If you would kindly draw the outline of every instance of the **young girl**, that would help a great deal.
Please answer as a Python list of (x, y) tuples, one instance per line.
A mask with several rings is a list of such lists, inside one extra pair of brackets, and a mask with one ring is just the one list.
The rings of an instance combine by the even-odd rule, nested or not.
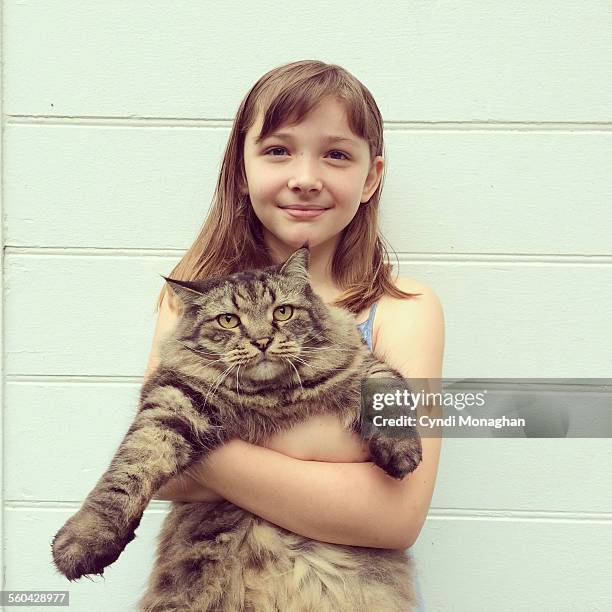
[[(430, 288), (409, 277), (391, 278), (391, 266), (377, 225), (383, 173), (383, 121), (371, 93), (343, 68), (318, 61), (298, 61), (269, 71), (253, 86), (238, 109), (223, 160), (212, 206), (197, 239), (169, 276), (181, 280), (197, 279), (280, 263), (306, 242), (310, 248), (310, 286), (324, 301), (353, 311), (371, 351), (407, 378), (441, 379), (445, 324), (439, 300)], [(334, 416), (318, 416), (271, 438), (263, 448), (235, 438), (187, 473), (173, 479), (158, 491), (156, 499), (178, 501), (211, 501), (224, 499), (288, 530), (317, 540), (357, 546), (405, 549), (414, 544), (426, 518), (435, 485), (441, 438), (423, 437), (423, 463), (399, 482), (368, 461), (367, 445), (355, 434), (347, 433)], [(165, 285), (157, 302), (160, 309), (146, 378), (159, 363), (157, 344), (178, 320), (180, 304)]]

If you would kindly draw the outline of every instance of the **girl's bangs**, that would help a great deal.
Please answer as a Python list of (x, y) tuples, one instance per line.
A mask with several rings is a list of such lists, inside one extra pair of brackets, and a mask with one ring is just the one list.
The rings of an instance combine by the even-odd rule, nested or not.
[(327, 79), (322, 82), (318, 80), (314, 82), (310, 80), (295, 84), (268, 95), (263, 94), (258, 105), (260, 111), (263, 115), (263, 123), (258, 139), (263, 139), (281, 127), (295, 125), (302, 121), (319, 103), (328, 98), (335, 98), (344, 106), (349, 126), (355, 135), (367, 140), (366, 115), (362, 99), (336, 82)]

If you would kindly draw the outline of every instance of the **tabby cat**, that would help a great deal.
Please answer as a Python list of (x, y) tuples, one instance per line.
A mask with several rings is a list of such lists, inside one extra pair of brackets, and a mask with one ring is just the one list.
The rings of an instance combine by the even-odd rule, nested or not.
[[(344, 309), (324, 304), (308, 284), (309, 250), (303, 247), (282, 264), (203, 281), (166, 280), (184, 305), (177, 327), (162, 341), (159, 366), (142, 386), (138, 412), (109, 466), (76, 514), (69, 518), (53, 539), (52, 552), (55, 565), (71, 581), (88, 574), (102, 574), (104, 568), (114, 562), (132, 539), (149, 502), (160, 486), (233, 437), (261, 446), (272, 435), (310, 416), (326, 412), (336, 414), (347, 429), (363, 436), (360, 420), (361, 380), (366, 377), (401, 378), (400, 374), (372, 356), (357, 330), (355, 317)], [(309, 539), (268, 522), (226, 501), (215, 503), (173, 503), (163, 525), (154, 569), (138, 610), (149, 612), (187, 611), (258, 612), (405, 612), (414, 608), (412, 561), (403, 551), (332, 544)], [(421, 462), (421, 441), (415, 429), (408, 429), (405, 437), (388, 436), (375, 429), (368, 439), (371, 460), (393, 478), (401, 479)]]

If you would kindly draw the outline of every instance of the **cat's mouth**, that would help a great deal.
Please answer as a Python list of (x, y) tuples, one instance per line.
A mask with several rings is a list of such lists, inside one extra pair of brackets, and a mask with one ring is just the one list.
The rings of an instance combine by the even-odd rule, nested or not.
[(280, 364), (280, 360), (277, 358), (268, 354), (260, 353), (248, 359), (244, 364), (247, 368), (256, 366), (262, 364)]
[(253, 358), (244, 364), (245, 368), (248, 371), (247, 376), (254, 380), (263, 380), (272, 379), (276, 377), (284, 371), (285, 367), (282, 361), (275, 358), (271, 358), (267, 355), (260, 355)]

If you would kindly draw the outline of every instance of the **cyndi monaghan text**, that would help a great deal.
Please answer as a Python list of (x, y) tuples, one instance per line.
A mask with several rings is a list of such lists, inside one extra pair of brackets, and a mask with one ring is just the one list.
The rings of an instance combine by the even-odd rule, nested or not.
[(477, 418), (470, 415), (452, 415), (442, 418), (435, 418), (425, 415), (421, 415), (417, 420), (417, 416), (403, 415), (399, 417), (391, 418), (385, 417), (381, 415), (375, 415), (372, 420), (375, 427), (416, 427), (417, 425), (424, 428), (465, 426), (472, 427), (491, 427), (497, 429), (505, 427), (525, 427), (526, 421), (524, 418), (509, 418), (505, 416), (494, 418)]

